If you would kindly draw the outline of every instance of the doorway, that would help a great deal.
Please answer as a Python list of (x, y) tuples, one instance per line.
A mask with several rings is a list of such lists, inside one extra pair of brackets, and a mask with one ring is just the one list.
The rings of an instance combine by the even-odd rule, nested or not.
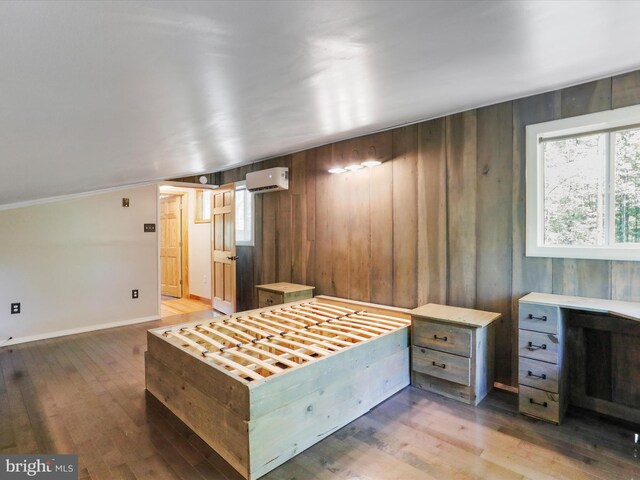
[(178, 187), (163, 185), (159, 191), (159, 270), (161, 299), (160, 312), (162, 318), (174, 315), (196, 312), (211, 309), (210, 286), (210, 246), (211, 242), (210, 229), (210, 221), (206, 224), (200, 220), (196, 212), (196, 200), (202, 200), (197, 194), (201, 189)]

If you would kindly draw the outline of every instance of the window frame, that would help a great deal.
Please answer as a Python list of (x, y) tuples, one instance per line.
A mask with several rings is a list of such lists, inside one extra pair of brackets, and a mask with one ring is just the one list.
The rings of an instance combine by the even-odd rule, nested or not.
[[(235, 226), (236, 230), (235, 234), (236, 246), (246, 246), (251, 247), (255, 246), (255, 195), (247, 190), (245, 181), (241, 181), (239, 182), (235, 182), (234, 186), (235, 188), (235, 196), (234, 207), (237, 207), (237, 202), (238, 192), (244, 190), (250, 194), (249, 198), (251, 203), (250, 210), (251, 208), (251, 239), (248, 241), (242, 241), (238, 240), (237, 229), (237, 222)], [(234, 211), (234, 217), (238, 218), (237, 217)]]
[[(204, 193), (208, 191), (210, 196), (212, 189), (195, 189), (195, 202), (194, 219), (194, 223), (198, 224), (205, 223), (211, 223), (212, 209), (212, 205), (210, 208), (210, 214), (211, 216), (207, 219), (202, 217), (203, 211), (204, 197)], [(211, 196), (208, 201), (211, 202)]]
[[(603, 260), (640, 261), (640, 244), (609, 244), (602, 246), (552, 246), (544, 244), (544, 183), (543, 172), (542, 141), (567, 137), (609, 132), (631, 128), (640, 128), (640, 105), (627, 107), (530, 125), (526, 129), (526, 256), (531, 257), (569, 258)], [(606, 191), (608, 195), (616, 195), (611, 186), (613, 162), (609, 161)], [(611, 215), (615, 203), (609, 199), (607, 213), (607, 229), (611, 229), (611, 222), (616, 220)], [(611, 148), (608, 158), (612, 159)]]

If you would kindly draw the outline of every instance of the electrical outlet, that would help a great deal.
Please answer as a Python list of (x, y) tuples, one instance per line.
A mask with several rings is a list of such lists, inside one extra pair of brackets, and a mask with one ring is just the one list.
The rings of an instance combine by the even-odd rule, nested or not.
[(130, 202), (129, 198), (122, 198), (122, 207), (129, 207), (130, 203)]
[(20, 314), (21, 310), (21, 304), (19, 303), (11, 303), (11, 314)]
[(139, 297), (139, 293), (138, 289), (133, 289), (132, 292), (132, 299), (138, 299)]
[(150, 224), (144, 224), (144, 232), (155, 232), (156, 230), (156, 225), (152, 223)]

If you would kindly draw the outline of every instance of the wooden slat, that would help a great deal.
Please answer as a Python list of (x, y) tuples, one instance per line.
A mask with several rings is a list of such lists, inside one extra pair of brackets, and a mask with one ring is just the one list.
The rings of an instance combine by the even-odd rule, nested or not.
[(418, 153), (418, 246), (418, 305), (429, 303), (446, 304), (447, 284), (447, 240), (446, 165), (446, 138), (445, 119), (441, 118), (419, 124)]
[(218, 353), (214, 352), (210, 352), (205, 348), (192, 340), (176, 332), (171, 331), (166, 334), (172, 336), (194, 348), (204, 356), (210, 358), (216, 362), (239, 372), (255, 380), (259, 380), (265, 377), (253, 371), (234, 361), (224, 357)]
[[(370, 215), (365, 214), (370, 210), (371, 169), (367, 168), (349, 174), (349, 187), (347, 191), (347, 202), (344, 207), (348, 216), (348, 228), (346, 233), (348, 240), (348, 277), (349, 281), (347, 298), (363, 301), (370, 301), (370, 260), (371, 256)], [(357, 157), (355, 161), (359, 163), (367, 159), (368, 149), (375, 142), (374, 135), (370, 135), (348, 140), (346, 144), (346, 151), (352, 153), (357, 152)]]
[(496, 324), (495, 380), (508, 385), (512, 380), (512, 347), (514, 337), (517, 333), (515, 323), (511, 321), (512, 257), (512, 166), (513, 144), (512, 101), (479, 109), (477, 114), (478, 143), (476, 217), (477, 267), (476, 309), (501, 313), (502, 317)]
[(379, 159), (383, 161), (382, 165), (373, 168), (369, 175), (371, 183), (370, 192), (370, 212), (362, 212), (370, 218), (371, 249), (370, 270), (370, 301), (381, 304), (388, 305), (393, 304), (393, 273), (394, 269), (393, 258), (394, 254), (393, 245), (393, 168), (392, 155), (393, 135), (391, 130), (375, 134), (375, 148)]
[(417, 158), (418, 126), (414, 124), (392, 130), (393, 140), (392, 148), (393, 162), (393, 258), (393, 305), (401, 307), (417, 307), (417, 289), (418, 282), (417, 269), (418, 247), (418, 233), (416, 227), (418, 220), (416, 205), (418, 196), (417, 189)]
[(447, 305), (474, 308), (476, 300), (476, 235), (476, 146), (477, 142), (476, 129), (476, 110), (450, 116), (446, 118), (447, 142), (447, 178), (448, 246), (447, 256), (448, 272)]

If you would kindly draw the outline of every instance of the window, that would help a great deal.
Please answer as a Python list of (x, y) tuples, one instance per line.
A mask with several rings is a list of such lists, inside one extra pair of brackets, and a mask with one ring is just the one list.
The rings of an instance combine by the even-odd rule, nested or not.
[(196, 192), (195, 215), (194, 223), (209, 223), (211, 220), (211, 209), (212, 205), (211, 196), (211, 190), (207, 190), (198, 189)]
[(254, 203), (253, 194), (247, 190), (243, 181), (236, 184), (235, 199), (236, 242), (237, 246), (254, 246), (253, 230), (254, 208)]
[(533, 256), (640, 261), (640, 106), (631, 107), (527, 126), (527, 256)]

